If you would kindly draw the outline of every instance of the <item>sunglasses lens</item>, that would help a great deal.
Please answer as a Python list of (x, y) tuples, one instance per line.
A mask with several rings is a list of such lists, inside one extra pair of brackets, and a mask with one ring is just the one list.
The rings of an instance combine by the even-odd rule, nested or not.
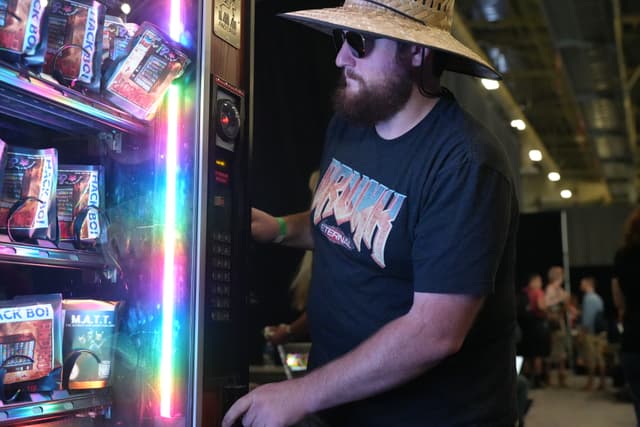
[(365, 44), (366, 42), (365, 38), (359, 33), (350, 31), (344, 32), (341, 30), (334, 30), (333, 33), (334, 42), (336, 50), (340, 50), (345, 40), (349, 46), (353, 55), (357, 58), (362, 58), (365, 56), (366, 52)]
[(340, 50), (344, 42), (345, 37), (343, 31), (338, 29), (334, 29), (332, 33), (333, 35), (333, 40), (336, 51)]
[(347, 32), (345, 36), (347, 41), (347, 42), (354, 52), (354, 55), (358, 58), (364, 57), (365, 53), (365, 41), (364, 37), (360, 34), (355, 32)]

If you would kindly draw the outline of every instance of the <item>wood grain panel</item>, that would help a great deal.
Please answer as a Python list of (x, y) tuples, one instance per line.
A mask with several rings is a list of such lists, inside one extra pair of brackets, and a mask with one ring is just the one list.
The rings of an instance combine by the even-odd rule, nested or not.
[(248, 36), (250, 28), (250, 15), (249, 17), (250, 3), (246, 0), (242, 0), (242, 9), (241, 38), (240, 49), (237, 49), (212, 32), (212, 54), (211, 56), (212, 60), (211, 69), (214, 75), (218, 76), (228, 82), (244, 91), (248, 89), (246, 80), (248, 78), (244, 63), (248, 46)]

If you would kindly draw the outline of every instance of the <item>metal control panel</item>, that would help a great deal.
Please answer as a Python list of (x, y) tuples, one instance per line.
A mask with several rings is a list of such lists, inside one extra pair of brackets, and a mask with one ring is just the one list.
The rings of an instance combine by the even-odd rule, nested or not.
[(243, 213), (246, 209), (244, 198), (246, 167), (243, 154), (246, 151), (242, 145), (242, 111), (243, 93), (220, 79), (215, 79), (212, 98), (210, 143), (209, 152), (207, 257), (206, 280), (206, 303), (208, 320), (216, 322), (229, 322), (234, 320), (234, 301), (236, 283), (240, 280), (235, 270), (236, 259), (243, 256), (238, 239), (246, 238), (238, 235), (243, 232)]
[(244, 96), (242, 92), (216, 77), (212, 82), (212, 92), (210, 110), (210, 128), (208, 149), (207, 206), (204, 305), (204, 349), (205, 371), (204, 384), (205, 390), (219, 396), (222, 390), (246, 387), (248, 380), (248, 365), (246, 344), (247, 324), (247, 260), (250, 224), (250, 208), (247, 195), (248, 169), (248, 151), (243, 124)]

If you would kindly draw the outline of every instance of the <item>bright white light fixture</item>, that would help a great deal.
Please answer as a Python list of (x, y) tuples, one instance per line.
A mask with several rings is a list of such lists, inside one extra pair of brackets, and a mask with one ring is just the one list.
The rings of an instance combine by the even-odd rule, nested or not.
[(511, 127), (515, 128), (521, 131), (525, 130), (526, 129), (526, 125), (524, 121), (520, 119), (515, 119), (510, 122)]
[(550, 172), (548, 175), (548, 179), (553, 182), (556, 182), (560, 180), (561, 178), (560, 174), (557, 172)]
[(129, 4), (125, 2), (123, 3), (122, 3), (120, 8), (123, 14), (127, 15), (131, 12), (131, 8)]
[(563, 199), (568, 199), (572, 197), (572, 193), (570, 190), (566, 189), (565, 189), (561, 191), (560, 194)]
[(484, 79), (484, 78), (480, 80), (482, 84), (486, 90), (497, 90), (500, 86), (500, 85), (499, 81), (490, 79)]
[(542, 160), (542, 154), (540, 150), (532, 149), (534, 150), (530, 150), (528, 154), (530, 159), (531, 160), (537, 162), (538, 162)]

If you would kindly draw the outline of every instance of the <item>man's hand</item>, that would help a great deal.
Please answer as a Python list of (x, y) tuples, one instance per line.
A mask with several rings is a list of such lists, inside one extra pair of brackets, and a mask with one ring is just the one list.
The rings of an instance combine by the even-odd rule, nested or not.
[(271, 342), (272, 344), (277, 345), (283, 344), (288, 342), (290, 338), (291, 334), (291, 327), (286, 324), (281, 324), (276, 326), (269, 326), (265, 327), (264, 331), (264, 335), (265, 339)]
[(261, 243), (271, 243), (279, 234), (279, 226), (275, 217), (263, 211), (256, 208), (252, 208), (251, 215), (251, 229), (252, 237), (257, 241)]
[(306, 395), (302, 390), (301, 379), (296, 379), (262, 385), (235, 402), (227, 412), (222, 423), (222, 427), (232, 427), (236, 421), (240, 420), (243, 427), (284, 427), (292, 425), (301, 420), (307, 413), (305, 409)]

